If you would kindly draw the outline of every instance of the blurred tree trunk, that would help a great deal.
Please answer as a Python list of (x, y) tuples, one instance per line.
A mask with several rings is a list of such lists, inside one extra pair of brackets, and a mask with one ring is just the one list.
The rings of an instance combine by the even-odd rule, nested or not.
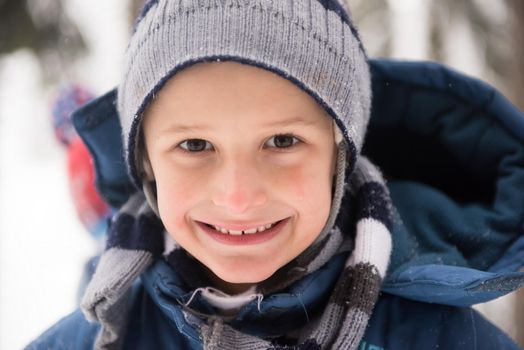
[(131, 0), (130, 3), (130, 14), (129, 16), (131, 25), (133, 25), (135, 20), (138, 16), (143, 6), (144, 6), (145, 0)]
[(45, 80), (52, 81), (59, 80), (67, 71), (67, 67), (85, 52), (86, 46), (83, 38), (72, 19), (68, 17), (63, 5), (65, 0), (51, 0), (46, 2), (23, 0), (0, 0), (0, 58), (20, 49), (29, 49), (35, 54), (40, 63)]
[[(513, 11), (512, 26), (512, 44), (515, 50), (515, 55), (513, 60), (514, 64), (512, 77), (513, 100), (517, 106), (522, 111), (524, 111), (524, 33), (524, 1), (520, 0), (509, 0), (509, 4)], [(516, 304), (516, 319), (517, 341), (520, 346), (524, 348), (524, 289), (522, 289), (517, 293)]]
[(513, 78), (512, 87), (514, 91), (514, 101), (521, 110), (524, 111), (524, 45), (523, 47), (524, 39), (524, 1), (520, 0), (510, 0), (510, 5), (513, 10), (512, 28), (513, 46), (515, 48), (514, 67), (513, 67), (515, 74), (512, 75)]

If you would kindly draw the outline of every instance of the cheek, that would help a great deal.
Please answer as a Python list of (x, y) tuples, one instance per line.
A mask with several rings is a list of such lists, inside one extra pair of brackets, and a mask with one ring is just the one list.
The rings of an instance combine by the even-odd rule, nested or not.
[(170, 231), (182, 229), (185, 225), (185, 217), (186, 213), (194, 199), (195, 191), (191, 191), (190, 189), (198, 188), (194, 181), (183, 179), (194, 179), (194, 177), (180, 177), (165, 178), (161, 177), (157, 178), (157, 196), (160, 215), (166, 227)]
[(309, 182), (306, 176), (305, 177), (303, 169), (297, 169), (289, 171), (289, 175), (286, 176), (287, 180), (288, 180), (286, 185), (297, 199), (298, 200), (303, 201), (307, 194), (307, 189), (311, 186), (307, 183)]
[(318, 205), (327, 205), (329, 208), (331, 197), (331, 189), (332, 177), (330, 164), (323, 162), (303, 162), (302, 164), (289, 168), (279, 174), (278, 178), (272, 183), (278, 183), (281, 191), (286, 194), (288, 198), (298, 201), (301, 207), (311, 210), (317, 210)]

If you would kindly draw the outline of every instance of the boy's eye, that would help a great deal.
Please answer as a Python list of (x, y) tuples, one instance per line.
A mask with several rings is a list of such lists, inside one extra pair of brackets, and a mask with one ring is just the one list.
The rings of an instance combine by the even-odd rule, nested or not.
[(268, 147), (279, 148), (283, 149), (292, 147), (300, 142), (301, 141), (294, 136), (289, 134), (283, 134), (281, 135), (276, 135), (270, 138), (266, 143)]
[(200, 152), (213, 149), (213, 147), (208, 141), (200, 139), (190, 139), (184, 141), (179, 144), (179, 147), (188, 152)]

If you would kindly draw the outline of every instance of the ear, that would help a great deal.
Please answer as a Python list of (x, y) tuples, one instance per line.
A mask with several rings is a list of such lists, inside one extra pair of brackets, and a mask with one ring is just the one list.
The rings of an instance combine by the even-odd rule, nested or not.
[(333, 124), (334, 136), (335, 144), (338, 146), (343, 140), (343, 136), (341, 131), (334, 120), (333, 119)]

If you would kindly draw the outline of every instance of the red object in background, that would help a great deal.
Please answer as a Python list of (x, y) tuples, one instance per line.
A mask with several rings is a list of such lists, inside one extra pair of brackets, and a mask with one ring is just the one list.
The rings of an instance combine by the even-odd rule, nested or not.
[(75, 208), (82, 223), (94, 236), (101, 235), (105, 232), (97, 232), (105, 227), (105, 220), (109, 217), (110, 209), (97, 192), (95, 185), (95, 176), (92, 158), (87, 148), (79, 136), (75, 136), (72, 140), (67, 149), (67, 165), (69, 184)]
[(69, 185), (72, 198), (78, 217), (84, 226), (95, 239), (103, 239), (108, 225), (108, 219), (111, 215), (112, 211), (99, 195), (95, 186), (95, 171), (91, 155), (83, 142), (74, 129), (72, 118), (73, 112), (91, 100), (93, 96), (90, 91), (77, 84), (70, 84), (63, 87), (57, 95), (52, 107), (52, 122), (56, 137), (67, 151), (67, 166)]

